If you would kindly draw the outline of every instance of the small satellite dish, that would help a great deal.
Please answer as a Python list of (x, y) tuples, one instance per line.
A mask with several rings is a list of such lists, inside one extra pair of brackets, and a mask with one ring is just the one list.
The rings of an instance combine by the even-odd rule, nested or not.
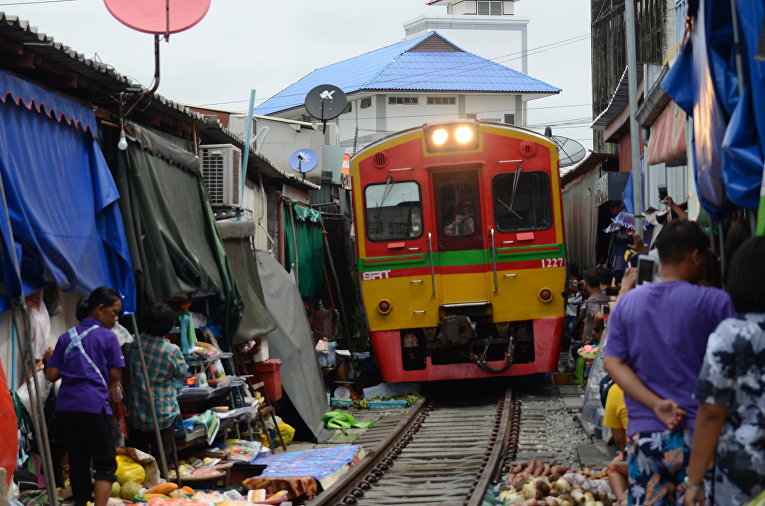
[(336, 118), (345, 111), (347, 104), (347, 99), (345, 94), (341, 89), (336, 86), (327, 84), (314, 87), (306, 96), (305, 103), (305, 107), (308, 113), (315, 118), (323, 122)]
[(315, 151), (306, 148), (298, 150), (290, 157), (290, 165), (292, 169), (299, 172), (303, 175), (315, 169), (318, 165), (319, 159), (318, 155)]
[(183, 31), (195, 25), (204, 18), (210, 8), (211, 0), (104, 0), (107, 9), (118, 21), (135, 30), (147, 33), (167, 35)]
[(556, 135), (552, 135), (551, 138), (556, 145), (558, 149), (560, 164), (561, 169), (578, 163), (584, 159), (586, 155), (586, 149), (580, 143), (573, 139)]

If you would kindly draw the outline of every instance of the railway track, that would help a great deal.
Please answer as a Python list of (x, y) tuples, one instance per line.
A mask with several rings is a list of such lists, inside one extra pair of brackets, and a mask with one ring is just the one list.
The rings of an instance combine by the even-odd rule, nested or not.
[(444, 394), (421, 399), (388, 435), (381, 441), (339, 482), (318, 496), (315, 504), (321, 506), (354, 504), (379, 506), (409, 504), (441, 504), (475, 506), (480, 505), (486, 490), (508, 459), (508, 442), (517, 441), (517, 430), (512, 430), (514, 416), (511, 389), (501, 392), (449, 398)]

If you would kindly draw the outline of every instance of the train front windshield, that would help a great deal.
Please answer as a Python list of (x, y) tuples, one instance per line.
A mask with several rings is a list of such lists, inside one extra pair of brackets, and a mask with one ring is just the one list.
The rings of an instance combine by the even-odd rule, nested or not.
[(493, 180), (494, 213), (498, 232), (513, 232), (539, 230), (548, 229), (552, 224), (552, 214), (549, 175), (541, 171), (523, 172), (517, 172), (496, 175)]

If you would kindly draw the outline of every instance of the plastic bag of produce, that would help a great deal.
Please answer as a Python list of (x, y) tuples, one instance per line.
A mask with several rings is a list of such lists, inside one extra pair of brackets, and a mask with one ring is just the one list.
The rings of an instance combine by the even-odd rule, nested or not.
[[(291, 426), (282, 421), (279, 421), (278, 428), (284, 441), (285, 445), (289, 445), (293, 441), (295, 433), (295, 429)], [(261, 439), (261, 443), (266, 447), (270, 447), (270, 445), (267, 437), (263, 436)], [(280, 442), (277, 436), (274, 436), (277, 446), (281, 443)]]
[(123, 485), (127, 482), (131, 481), (140, 484), (144, 483), (146, 475), (144, 468), (130, 457), (126, 455), (117, 455), (117, 469), (115, 473), (120, 484)]
[(158, 464), (153, 456), (134, 448), (117, 448), (117, 458), (118, 466), (120, 457), (125, 458), (129, 458), (132, 462), (140, 465), (143, 469), (145, 473), (144, 479), (140, 481), (146, 488), (150, 488), (166, 481), (161, 478)]

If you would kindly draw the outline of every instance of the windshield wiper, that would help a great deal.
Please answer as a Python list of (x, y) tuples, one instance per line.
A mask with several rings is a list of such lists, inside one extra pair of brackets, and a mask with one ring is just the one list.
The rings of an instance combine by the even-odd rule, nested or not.
[(392, 176), (388, 175), (385, 188), (384, 189), (383, 194), (377, 207), (377, 213), (375, 219), (376, 223), (380, 221), (380, 217), (382, 210), (383, 205), (389, 196), (392, 190), (392, 188), (395, 183)]
[(497, 201), (507, 208), (509, 212), (513, 214), (523, 221), (526, 220), (515, 211), (513, 209), (514, 202), (517, 190), (522, 167), (521, 165), (518, 165), (515, 171), (512, 189), (512, 192), (509, 205), (500, 199), (497, 199)]

